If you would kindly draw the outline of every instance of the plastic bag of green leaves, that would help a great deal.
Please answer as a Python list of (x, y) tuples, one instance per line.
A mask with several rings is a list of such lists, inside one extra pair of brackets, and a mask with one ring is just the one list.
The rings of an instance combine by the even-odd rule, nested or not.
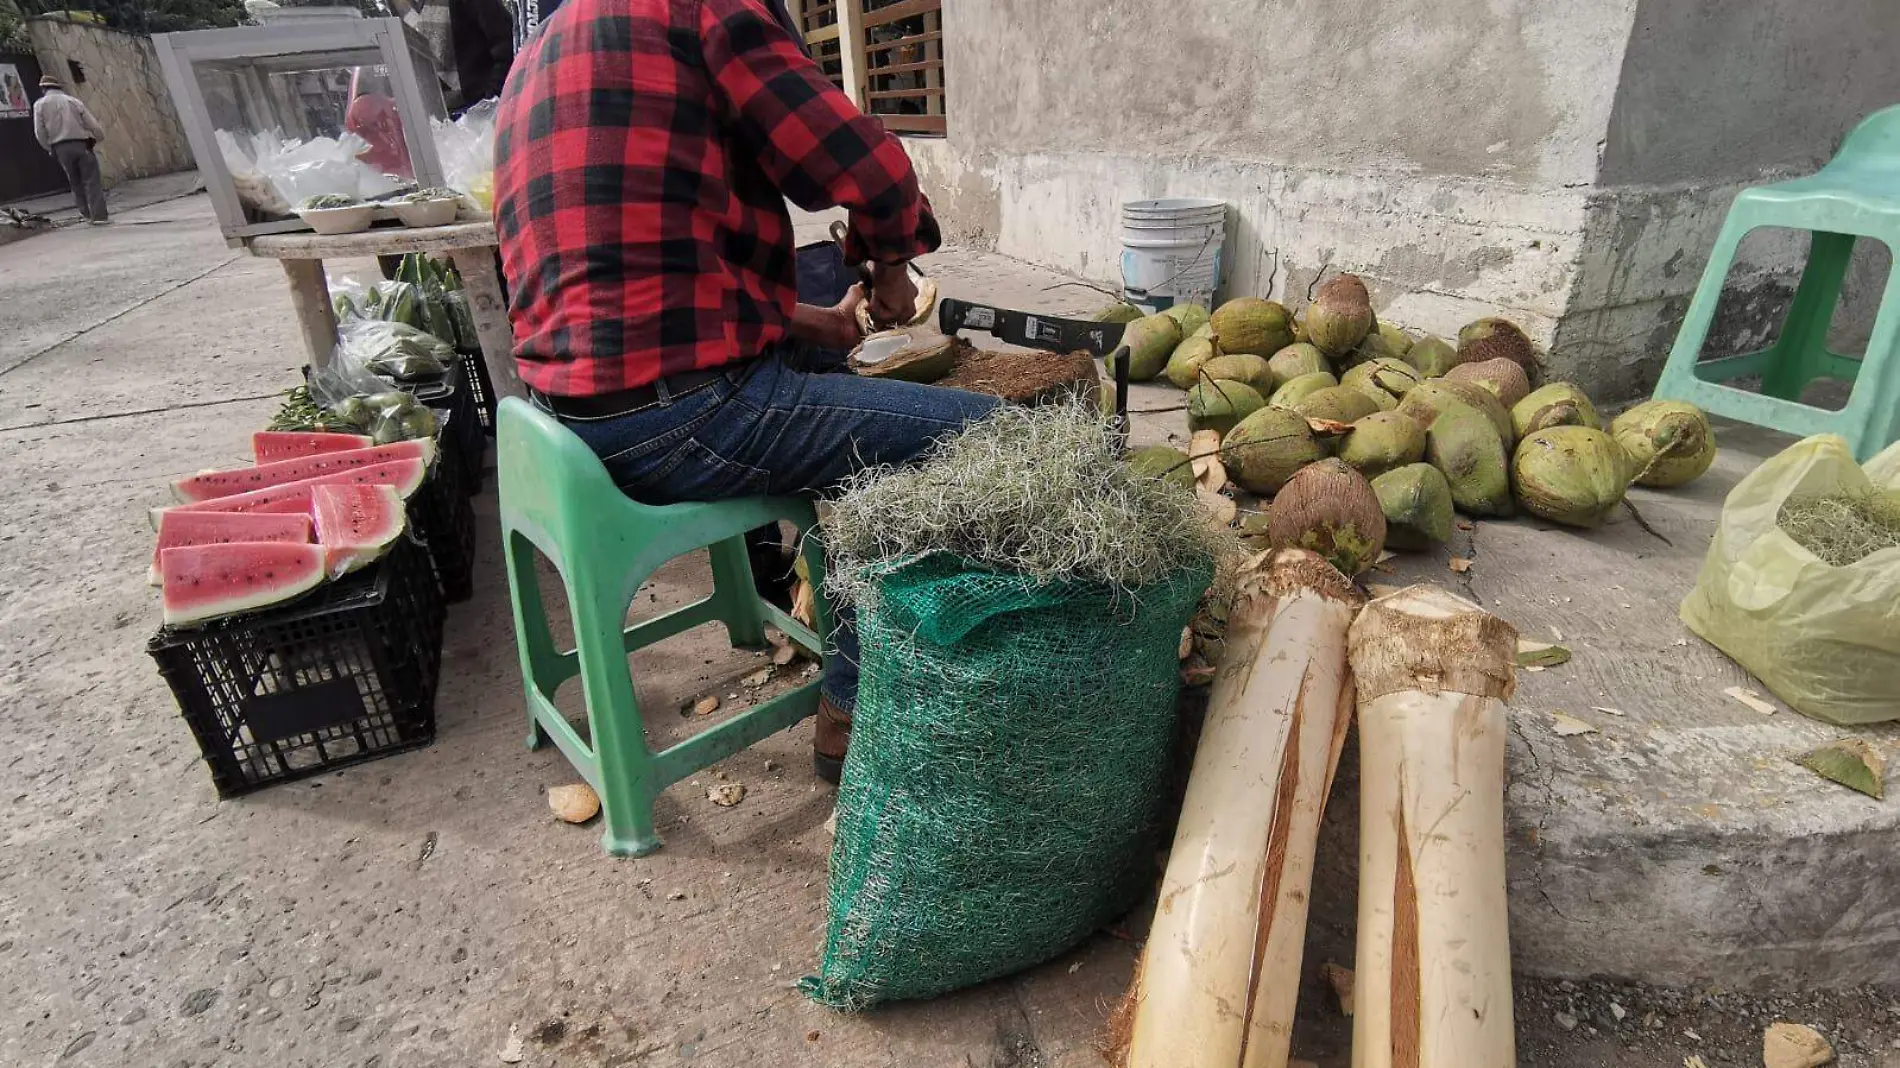
[(1900, 549), (1900, 444), (1857, 466), (1845, 441), (1836, 435), (1818, 435), (1799, 442), (1770, 459), (1738, 483), (1725, 502), (1714, 539), (1695, 586), (1679, 610), (1685, 623), (1753, 674), (1796, 711), (1832, 723), (1852, 726), (1900, 718)]
[(848, 483), (825, 522), (831, 592), (857, 611), (861, 683), (839, 797), (829, 875), (829, 925), (819, 972), (800, 983), (807, 996), (835, 1009), (854, 1011), (883, 1001), (931, 997), (1046, 961), (1119, 916), (1151, 890), (1164, 780), (1175, 731), (1179, 640), (1226, 544), (1185, 488), (1130, 473), (1096, 415), (1082, 405), (1005, 409), (945, 443), (918, 468), (866, 474)]

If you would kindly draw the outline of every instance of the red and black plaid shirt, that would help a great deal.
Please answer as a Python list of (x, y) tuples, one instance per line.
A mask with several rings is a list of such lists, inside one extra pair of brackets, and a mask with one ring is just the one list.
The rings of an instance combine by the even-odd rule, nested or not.
[(902, 145), (830, 83), (761, 0), (567, 0), (517, 62), (500, 101), (495, 148), (495, 218), (508, 285), (515, 351), (523, 382), (549, 395), (587, 396), (635, 388), (667, 375), (753, 358), (786, 335), (796, 299), (794, 248), (786, 198), (806, 209), (851, 208), (847, 258), (899, 263), (934, 249), (941, 238)]

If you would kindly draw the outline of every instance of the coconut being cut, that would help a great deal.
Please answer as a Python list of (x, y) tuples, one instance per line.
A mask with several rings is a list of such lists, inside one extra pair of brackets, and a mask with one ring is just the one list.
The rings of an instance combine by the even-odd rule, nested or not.
[(924, 326), (870, 333), (850, 354), (849, 363), (854, 373), (862, 376), (887, 378), (920, 383), (932, 383), (948, 374), (955, 363), (957, 354), (954, 340)]

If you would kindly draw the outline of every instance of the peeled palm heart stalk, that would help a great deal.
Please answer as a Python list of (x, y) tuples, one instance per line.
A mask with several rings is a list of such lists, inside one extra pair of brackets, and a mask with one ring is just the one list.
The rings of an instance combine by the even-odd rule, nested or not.
[(1449, 539), (1452, 529), (1454, 504), (1449, 483), (1441, 471), (1427, 463), (1415, 463), (1383, 473), (1372, 479), (1371, 485), (1387, 521), (1387, 543), (1391, 548), (1420, 550)]
[(1267, 406), (1242, 419), (1223, 439), (1222, 459), (1228, 473), (1244, 488), (1256, 494), (1266, 495), (1278, 492), (1299, 469), (1327, 456), (1327, 448), (1316, 440), (1303, 415), (1285, 408)]
[(1565, 382), (1549, 383), (1533, 391), (1511, 407), (1511, 417), (1515, 434), (1520, 438), (1540, 430), (1556, 426), (1573, 425), (1601, 429), (1600, 417), (1586, 394), (1575, 385)]
[(1270, 540), (1275, 548), (1296, 547), (1318, 553), (1346, 576), (1354, 576), (1371, 566), (1382, 552), (1386, 536), (1386, 520), (1377, 498), (1364, 476), (1342, 461), (1335, 458), (1315, 462), (1296, 473), (1273, 499), (1268, 511)]
[(1174, 350), (1182, 340), (1182, 332), (1178, 323), (1166, 314), (1155, 314), (1136, 319), (1128, 324), (1123, 335), (1123, 342), (1130, 350), (1129, 377), (1131, 381), (1148, 381), (1160, 374)]
[(1627, 453), (1607, 433), (1581, 426), (1561, 426), (1538, 431), (1517, 444), (1512, 471), (1518, 503), (1530, 513), (1552, 521), (1583, 528), (1598, 526), (1623, 499), (1629, 476)]
[(1257, 354), (1236, 354), (1219, 356), (1202, 364), (1201, 376), (1208, 379), (1238, 381), (1250, 386), (1263, 397), (1271, 393), (1275, 383), (1268, 361)]
[(1330, 356), (1343, 356), (1358, 347), (1374, 326), (1374, 317), (1366, 287), (1361, 279), (1351, 274), (1341, 274), (1321, 285), (1304, 314), (1304, 328), (1308, 340)]
[(1383, 411), (1368, 415), (1354, 422), (1351, 430), (1339, 441), (1338, 458), (1370, 477), (1392, 469), (1418, 462), (1423, 456), (1426, 444), (1426, 432), (1413, 418), (1395, 411)]
[(1503, 444), (1486, 416), (1466, 405), (1450, 402), (1433, 421), (1427, 433), (1426, 459), (1447, 479), (1455, 507), (1471, 515), (1508, 517), (1515, 512), (1510, 490), (1509, 459)]
[(1451, 369), (1444, 377), (1451, 381), (1469, 381), (1488, 389), (1507, 409), (1523, 399), (1530, 391), (1529, 379), (1522, 366), (1508, 359), (1496, 358), (1480, 362), (1463, 363)]
[(1705, 473), (1715, 458), (1716, 444), (1713, 430), (1705, 413), (1695, 406), (1684, 402), (1653, 400), (1632, 408), (1616, 418), (1611, 425), (1611, 434), (1633, 460), (1632, 473), (1637, 484), (1654, 487), (1671, 487), (1685, 484)]
[(1178, 388), (1184, 390), (1190, 389), (1198, 379), (1202, 366), (1220, 355), (1220, 350), (1211, 338), (1204, 336), (1189, 336), (1177, 345), (1168, 359), (1164, 371), (1165, 377)]
[(1468, 324), (1460, 330), (1458, 340), (1459, 363), (1475, 363), (1503, 357), (1516, 363), (1528, 373), (1535, 370), (1538, 362), (1536, 348), (1520, 328), (1508, 320), (1496, 317), (1485, 317)]
[(1224, 353), (1248, 353), (1267, 356), (1292, 343), (1291, 320), (1286, 308), (1277, 302), (1250, 297), (1229, 300), (1213, 312), (1211, 322), (1215, 336)]
[(1325, 373), (1331, 376), (1331, 364), (1317, 347), (1308, 342), (1299, 342), (1284, 347), (1276, 352), (1267, 360), (1274, 377), (1274, 389), (1303, 375), (1315, 373)]
[(1196, 385), (1188, 392), (1187, 403), (1188, 421), (1191, 432), (1211, 428), (1225, 435), (1242, 419), (1263, 407), (1266, 401), (1252, 387), (1240, 382), (1228, 380), (1207, 380)]
[(1450, 343), (1434, 336), (1427, 336), (1413, 343), (1403, 356), (1404, 360), (1413, 367), (1425, 378), (1441, 377), (1458, 365), (1459, 359), (1457, 351)]

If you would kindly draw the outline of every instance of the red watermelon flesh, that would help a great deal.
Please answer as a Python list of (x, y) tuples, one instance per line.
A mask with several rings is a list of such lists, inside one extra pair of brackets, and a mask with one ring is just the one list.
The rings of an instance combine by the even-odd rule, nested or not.
[(349, 469), (302, 481), (200, 502), (152, 510), (151, 515), (155, 527), (165, 515), (183, 512), (246, 513), (294, 513), (309, 514), (311, 510), (311, 490), (313, 486), (350, 484), (391, 486), (405, 499), (414, 493), (427, 474), (426, 465), (421, 459), (408, 459)]
[(180, 501), (191, 503), (227, 497), (358, 468), (400, 460), (419, 459), (425, 466), (433, 460), (435, 445), (430, 439), (395, 442), (389, 445), (318, 454), (223, 471), (208, 471), (173, 482), (173, 491)]
[(366, 435), (328, 432), (274, 431), (259, 431), (252, 435), (254, 459), (259, 464), (336, 452), (373, 447), (373, 440)]
[(160, 553), (169, 548), (248, 542), (309, 543), (312, 539), (312, 523), (310, 517), (299, 514), (272, 514), (205, 512), (172, 512), (160, 517), (157, 540), (148, 575), (148, 583), (160, 585)]
[(320, 545), (275, 543), (235, 543), (167, 548), (160, 553), (163, 622), (169, 626), (186, 626), (279, 604), (305, 594), (325, 581), (325, 551)]
[(406, 516), (403, 501), (394, 488), (384, 485), (319, 485), (312, 488), (312, 510), (317, 541), (326, 549), (328, 573), (333, 577), (358, 569), (382, 556), (404, 529)]

